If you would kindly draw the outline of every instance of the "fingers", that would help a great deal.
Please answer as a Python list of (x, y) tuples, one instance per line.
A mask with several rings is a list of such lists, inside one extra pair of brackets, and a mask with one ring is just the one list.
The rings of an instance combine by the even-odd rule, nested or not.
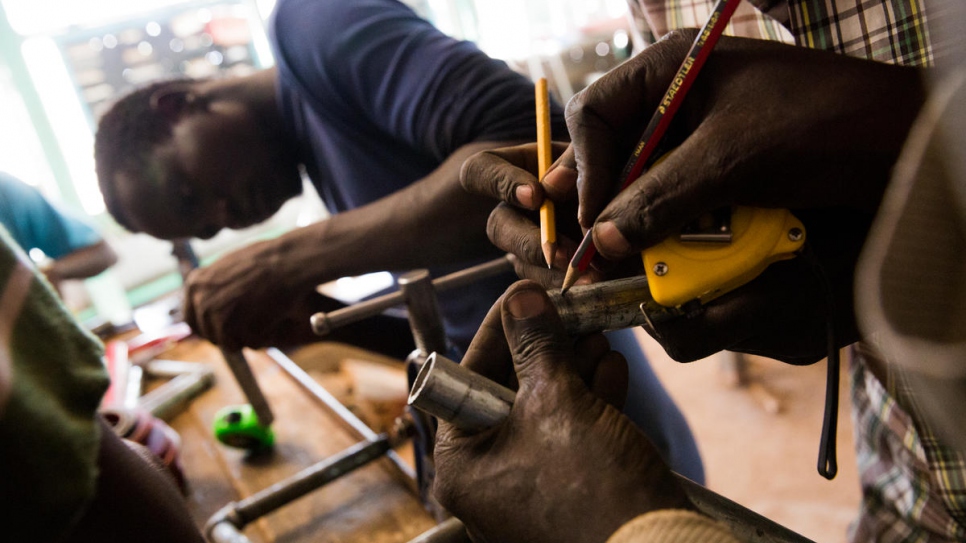
[(536, 144), (527, 144), (519, 146), (484, 151), (472, 156), (463, 163), (460, 173), (460, 181), (465, 190), (524, 208), (534, 210), (539, 208), (543, 201), (544, 195), (543, 189), (536, 176), (538, 170)]
[(593, 229), (595, 245), (602, 257), (612, 260), (619, 260), (656, 244), (676, 232), (703, 213), (732, 204), (734, 193), (722, 190), (730, 176), (737, 152), (733, 149), (735, 138), (722, 137), (732, 130), (719, 131), (702, 124), (674, 150), (666, 154), (639, 178), (614, 197), (601, 213)]
[(603, 334), (598, 333), (583, 337), (577, 340), (575, 347), (576, 358), (579, 372), (581, 377), (595, 395), (617, 408), (622, 409), (627, 392), (628, 374), (627, 362), (622, 354), (611, 350), (609, 342)]
[(573, 146), (560, 143), (554, 143), (554, 152), (561, 154), (550, 167), (542, 182), (545, 193), (554, 201), (561, 201), (573, 199), (577, 194), (577, 168)]
[(501, 203), (491, 212), (487, 224), (487, 233), (491, 242), (500, 249), (516, 256), (515, 269), (519, 277), (536, 281), (548, 288), (561, 283), (563, 278), (563, 271), (567, 265), (569, 256), (573, 251), (576, 244), (558, 232), (558, 248), (554, 263), (553, 269), (548, 269), (544, 257), (541, 242), (540, 227), (535, 223), (507, 204)]
[(574, 149), (575, 164), (579, 173), (577, 184), (580, 201), (578, 220), (583, 227), (588, 229), (619, 188), (623, 180), (619, 179), (620, 173), (642, 131), (664, 94), (693, 40), (694, 32), (675, 32), (609, 73), (573, 97), (567, 105), (567, 122)]

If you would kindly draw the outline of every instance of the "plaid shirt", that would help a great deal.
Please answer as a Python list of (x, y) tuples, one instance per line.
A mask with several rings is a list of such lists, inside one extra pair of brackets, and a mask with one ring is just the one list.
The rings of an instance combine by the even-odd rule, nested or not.
[[(724, 33), (753, 38), (775, 39), (808, 47), (884, 62), (921, 66), (931, 65), (933, 60), (923, 0), (750, 0), (740, 3)], [(657, 38), (677, 28), (701, 27), (706, 21), (714, 3), (712, 0), (629, 0), (632, 12)]]
[[(890, 387), (885, 387), (865, 368), (872, 350), (858, 347), (852, 366), (852, 407), (863, 499), (860, 513), (850, 529), (850, 540), (859, 542), (896, 543), (930, 543), (966, 540), (966, 464), (960, 455), (941, 445), (918, 417), (916, 401), (896, 371), (890, 370)], [(748, 37), (779, 40), (804, 46), (877, 61), (906, 65), (931, 66), (934, 60), (924, 9), (924, 0), (749, 0), (739, 5), (725, 33)], [(700, 27), (706, 22), (714, 0), (628, 0), (633, 13), (657, 38), (675, 28)]]
[(850, 528), (850, 540), (895, 543), (966, 541), (966, 463), (961, 455), (941, 444), (920, 418), (916, 398), (912, 395), (900, 369), (888, 366), (888, 382), (885, 386), (866, 368), (870, 361), (877, 359), (873, 348), (860, 344), (855, 350), (852, 367), (852, 406), (858, 466), (863, 493), (862, 513)]

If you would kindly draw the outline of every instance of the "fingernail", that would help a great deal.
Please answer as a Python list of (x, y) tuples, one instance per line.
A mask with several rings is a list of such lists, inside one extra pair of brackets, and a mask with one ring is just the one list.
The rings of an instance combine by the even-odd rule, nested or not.
[(514, 195), (520, 205), (529, 208), (534, 208), (534, 201), (533, 188), (528, 185), (520, 185), (516, 187)]
[(605, 255), (614, 256), (623, 256), (630, 252), (630, 244), (617, 228), (614, 223), (609, 221), (600, 223), (594, 226), (594, 242), (598, 250)]
[(527, 319), (542, 314), (546, 308), (546, 299), (539, 291), (532, 289), (524, 289), (513, 294), (507, 301), (506, 306), (512, 316), (517, 319)]

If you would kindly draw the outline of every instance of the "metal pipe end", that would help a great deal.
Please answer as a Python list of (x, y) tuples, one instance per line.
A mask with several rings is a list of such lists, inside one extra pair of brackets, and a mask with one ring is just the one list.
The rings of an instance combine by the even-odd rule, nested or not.
[(434, 351), (428, 355), (421, 365), (420, 369), (415, 378), (408, 397), (407, 404), (411, 406), (418, 406), (421, 404), (420, 395), (424, 392), (437, 359), (437, 353)]
[(310, 323), (314, 333), (319, 336), (326, 336), (331, 332), (332, 328), (327, 314), (323, 312), (313, 314), (310, 318)]

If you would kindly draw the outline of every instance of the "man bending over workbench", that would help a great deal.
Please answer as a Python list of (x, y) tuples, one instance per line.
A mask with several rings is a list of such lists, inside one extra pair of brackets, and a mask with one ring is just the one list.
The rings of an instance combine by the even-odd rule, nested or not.
[[(464, 192), (457, 179), (462, 161), (477, 151), (535, 139), (534, 89), (531, 82), (470, 44), (449, 38), (397, 0), (284, 0), (278, 3), (269, 28), (277, 66), (245, 77), (201, 81), (181, 80), (156, 83), (122, 98), (100, 119), (96, 142), (97, 171), (108, 209), (123, 227), (162, 238), (211, 237), (222, 228), (244, 228), (269, 218), (285, 201), (300, 194), (303, 169), (334, 216), (274, 239), (253, 244), (191, 274), (186, 285), (185, 318), (196, 332), (224, 348), (287, 346), (315, 340), (309, 325), (310, 315), (327, 307), (314, 287), (337, 278), (384, 270), (401, 271), (428, 267), (436, 277), (499, 256), (485, 234), (491, 200)], [(626, 411), (643, 427), (677, 471), (695, 480), (704, 480), (700, 459), (685, 420), (654, 375), (631, 330), (609, 334), (611, 343), (629, 359), (631, 383)], [(447, 335), (457, 350), (465, 350), (490, 306), (514, 279), (508, 274), (440, 294)], [(567, 133), (559, 105), (553, 105), (554, 133), (559, 140)], [(362, 346), (373, 350), (373, 332)]]

